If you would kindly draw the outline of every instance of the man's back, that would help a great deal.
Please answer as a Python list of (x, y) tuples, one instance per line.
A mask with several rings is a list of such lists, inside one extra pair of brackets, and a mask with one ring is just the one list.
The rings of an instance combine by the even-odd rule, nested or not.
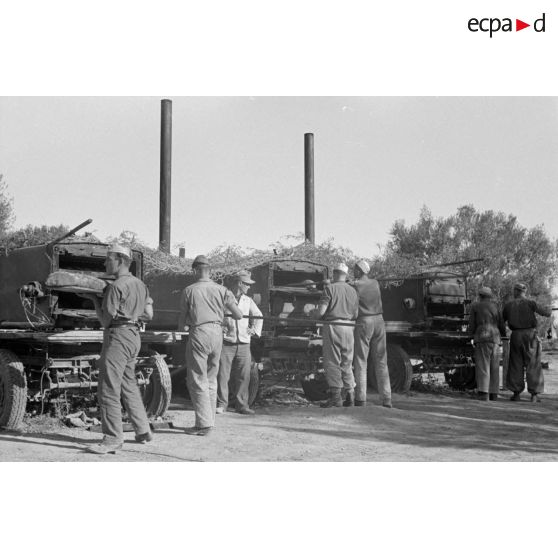
[(320, 304), (327, 304), (327, 309), (324, 318), (327, 320), (352, 320), (356, 319), (358, 312), (358, 296), (355, 290), (347, 283), (343, 281), (338, 281), (326, 286), (320, 300)]
[(536, 313), (545, 316), (549, 316), (550, 312), (545, 309), (538, 306), (534, 300), (523, 297), (519, 297), (512, 300), (505, 305), (503, 312), (503, 319), (508, 322), (510, 329), (525, 329), (537, 327)]
[(184, 320), (186, 325), (193, 326), (211, 322), (222, 322), (224, 318), (225, 309), (228, 305), (235, 304), (234, 295), (226, 288), (210, 280), (205, 280), (201, 279), (184, 289), (181, 299), (181, 311), (184, 315)]
[(359, 304), (359, 311), (358, 316), (361, 317), (377, 315), (382, 314), (383, 312), (380, 287), (378, 281), (365, 276), (364, 276), (352, 283), (354, 288), (358, 294)]
[(473, 334), (476, 342), (488, 341), (493, 342), (499, 342), (499, 334), (505, 337), (505, 328), (499, 311), (495, 303), (489, 300), (480, 300), (473, 303), (470, 311), (469, 332)]
[(147, 287), (142, 281), (131, 274), (127, 273), (119, 276), (107, 289), (104, 297), (103, 304), (106, 311), (116, 320), (130, 321), (135, 322), (144, 312), (149, 294)]

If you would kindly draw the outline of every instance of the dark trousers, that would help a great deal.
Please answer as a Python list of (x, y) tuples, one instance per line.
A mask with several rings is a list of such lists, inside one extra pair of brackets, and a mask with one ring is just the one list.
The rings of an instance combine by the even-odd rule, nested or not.
[(123, 437), (121, 400), (137, 435), (151, 431), (135, 374), (135, 362), (141, 346), (139, 331), (135, 328), (123, 328), (108, 329), (104, 331), (103, 347), (100, 362), (100, 369), (97, 395), (101, 414), (102, 431), (105, 436), (121, 441)]
[(218, 382), (217, 403), (219, 407), (227, 408), (229, 400), (229, 388), (230, 386), (234, 399), (234, 403), (237, 409), (245, 408), (249, 408), (249, 392), (251, 361), (250, 343), (233, 344), (229, 344), (225, 341), (222, 348), (220, 359), (218, 378)]
[(527, 382), (527, 388), (530, 393), (542, 393), (544, 390), (544, 379), (542, 371), (541, 358), (541, 344), (535, 329), (512, 330), (510, 341), (510, 349), (508, 371), (506, 381), (508, 389), (517, 392), (522, 392), (525, 387), (525, 375)]

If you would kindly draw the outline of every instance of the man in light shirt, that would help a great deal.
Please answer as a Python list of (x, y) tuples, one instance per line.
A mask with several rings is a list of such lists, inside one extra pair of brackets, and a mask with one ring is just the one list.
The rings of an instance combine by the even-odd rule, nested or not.
[[(254, 414), (253, 410), (249, 408), (249, 392), (251, 361), (250, 340), (253, 335), (260, 336), (264, 322), (260, 319), (245, 318), (238, 320), (225, 318), (223, 325), (224, 337), (219, 366), (217, 400), (217, 413), (225, 413), (229, 402), (229, 379), (231, 379), (232, 394), (236, 411), (241, 414), (250, 415)], [(247, 294), (250, 287), (254, 282), (251, 278), (250, 272), (242, 271), (235, 275), (232, 290), (236, 298), (237, 304), (244, 316), (261, 317), (262, 313), (252, 299)]]

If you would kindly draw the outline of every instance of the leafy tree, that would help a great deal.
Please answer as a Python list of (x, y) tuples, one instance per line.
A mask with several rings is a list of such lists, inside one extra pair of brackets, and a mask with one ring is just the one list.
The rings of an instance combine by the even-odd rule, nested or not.
[(515, 216), (493, 211), (478, 212), (471, 204), (458, 208), (456, 213), (444, 218), (435, 218), (427, 207), (422, 209), (417, 223), (408, 226), (402, 221), (396, 221), (391, 230), (391, 239), (380, 258), (374, 262), (375, 271), (384, 274), (395, 271), (415, 271), (441, 263), (478, 259), (483, 261), (460, 265), (457, 269), (468, 273), (470, 278), (469, 285), (475, 290), (481, 285), (490, 286), (502, 303), (511, 295), (513, 284), (518, 281), (526, 282), (530, 292), (540, 303), (550, 303), (551, 291), (558, 268), (558, 242), (549, 238), (541, 225), (529, 229), (520, 225)]
[(4, 236), (9, 229), (13, 222), (13, 210), (12, 199), (8, 192), (8, 186), (2, 174), (0, 174), (0, 238)]

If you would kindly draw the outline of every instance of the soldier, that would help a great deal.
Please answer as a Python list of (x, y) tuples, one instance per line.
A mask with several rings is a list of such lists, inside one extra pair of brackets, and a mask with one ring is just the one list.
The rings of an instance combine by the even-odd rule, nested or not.
[(516, 283), (513, 288), (514, 299), (506, 304), (503, 311), (503, 318), (511, 330), (509, 363), (506, 384), (509, 389), (513, 391), (512, 401), (520, 401), (520, 393), (524, 390), (526, 377), (528, 390), (531, 395), (531, 401), (540, 402), (539, 394), (544, 391), (544, 380), (541, 362), (541, 343), (536, 331), (537, 323), (536, 314), (549, 317), (551, 313), (549, 309), (540, 307), (535, 301), (526, 297), (527, 286), (522, 283)]
[(325, 286), (316, 311), (318, 318), (323, 317), (325, 321), (343, 322), (349, 325), (341, 325), (326, 324), (323, 328), (323, 356), (326, 379), (329, 387), (329, 398), (327, 402), (322, 403), (321, 407), (338, 407), (343, 405), (342, 390), (345, 390), (347, 401), (354, 402), (354, 391), (355, 383), (352, 368), (352, 364), (354, 341), (352, 328), (350, 324), (354, 323), (358, 313), (358, 297), (355, 290), (346, 282), (348, 268), (343, 262), (334, 267), (333, 274), (333, 283)]
[(356, 385), (356, 395), (355, 406), (366, 406), (367, 378), (367, 363), (369, 354), (372, 354), (379, 395), (383, 406), (388, 408), (392, 408), (391, 395), (391, 387), (387, 363), (386, 342), (386, 335), (380, 288), (377, 280), (369, 278), (370, 267), (365, 260), (359, 260), (354, 267), (355, 282), (353, 286), (358, 294), (359, 304), (359, 310), (354, 335), (355, 341), (354, 370)]
[(104, 329), (98, 388), (98, 399), (100, 408), (103, 437), (102, 443), (87, 447), (87, 451), (98, 454), (116, 453), (122, 447), (123, 439), (121, 404), (122, 400), (134, 428), (136, 441), (142, 443), (152, 441), (152, 436), (148, 420), (135, 375), (135, 362), (141, 346), (139, 327), (140, 318), (151, 319), (153, 314), (152, 305), (147, 288), (143, 282), (130, 273), (129, 268), (132, 261), (131, 250), (127, 247), (114, 243), (108, 250), (105, 263), (107, 273), (116, 277), (115, 281), (106, 288), (101, 303), (96, 295), (82, 295), (93, 301), (98, 318)]
[(475, 356), (475, 366), (478, 395), (480, 400), (497, 400), (499, 389), (499, 353), (500, 335), (505, 338), (506, 334), (505, 326), (500, 312), (492, 300), (492, 290), (487, 287), (481, 287), (478, 292), (479, 300), (471, 305), (469, 324), (469, 333), (474, 336)]
[[(253, 335), (260, 336), (262, 331), (263, 323), (261, 319), (251, 320), (247, 317), (237, 321), (227, 317), (223, 323), (224, 337), (219, 366), (218, 379), (217, 404), (216, 412), (219, 414), (224, 413), (227, 409), (229, 398), (229, 380), (232, 375), (233, 392), (236, 410), (239, 414), (251, 415), (255, 413), (249, 407), (249, 392), (251, 360), (250, 340)], [(234, 276), (234, 284), (232, 288), (238, 306), (244, 316), (262, 317), (261, 312), (254, 301), (247, 294), (251, 286), (254, 282), (249, 271), (242, 271)]]
[(222, 325), (226, 307), (236, 321), (242, 318), (242, 312), (239, 308), (231, 291), (211, 280), (209, 262), (205, 256), (200, 255), (196, 257), (192, 265), (197, 282), (185, 288), (181, 296), (179, 323), (179, 330), (189, 329), (189, 336), (186, 348), (187, 382), (188, 390), (195, 410), (195, 426), (185, 432), (189, 434), (204, 436), (209, 434), (214, 425), (217, 399), (217, 378), (223, 339)]

